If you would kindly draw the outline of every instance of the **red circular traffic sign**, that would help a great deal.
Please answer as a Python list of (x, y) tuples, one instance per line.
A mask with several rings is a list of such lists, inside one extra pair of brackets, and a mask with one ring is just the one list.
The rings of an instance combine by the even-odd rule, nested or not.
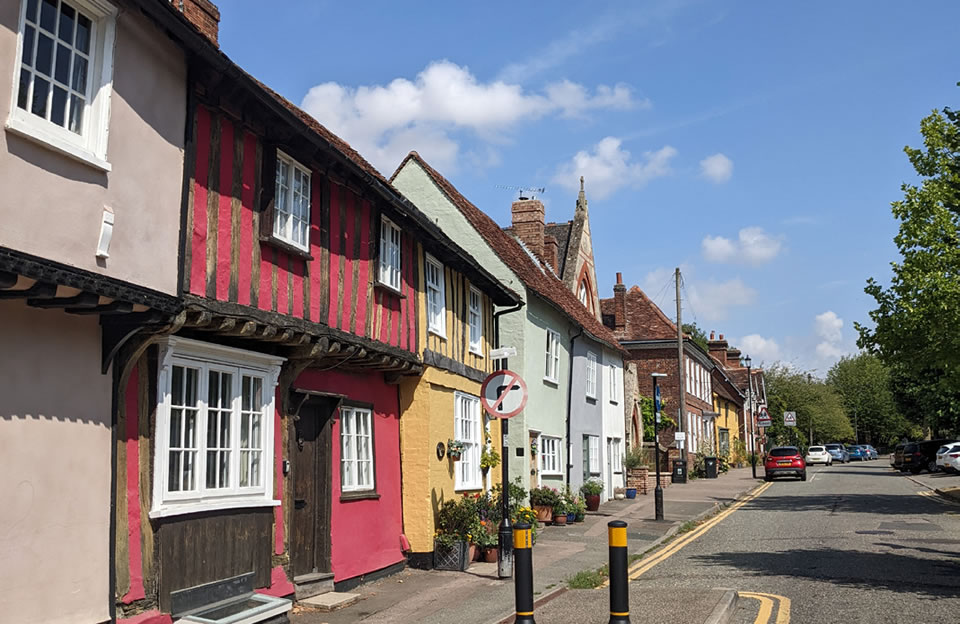
[(526, 384), (519, 374), (508, 370), (501, 370), (490, 374), (484, 381), (481, 387), (480, 398), (484, 410), (492, 416), (503, 419), (511, 418), (523, 410), (527, 401), (528, 393)]

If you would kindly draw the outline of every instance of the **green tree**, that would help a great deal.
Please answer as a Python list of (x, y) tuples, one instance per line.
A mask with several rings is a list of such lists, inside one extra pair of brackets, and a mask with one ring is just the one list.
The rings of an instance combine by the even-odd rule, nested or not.
[[(832, 387), (808, 373), (791, 369), (780, 365), (774, 365), (764, 371), (768, 402), (772, 425), (766, 432), (774, 444), (790, 444), (805, 448), (809, 443), (809, 434), (812, 423), (814, 444), (852, 440), (854, 432), (843, 406), (841, 397)], [(797, 413), (797, 427), (786, 427), (783, 422), (784, 411), (792, 411)]]
[(891, 378), (889, 370), (875, 354), (861, 353), (855, 356), (844, 357), (831, 368), (827, 375), (827, 382), (839, 394), (848, 417), (852, 417), (857, 440), (864, 443), (879, 444), (887, 444), (895, 442), (908, 433), (910, 427), (905, 419), (900, 415), (891, 387)]
[(903, 199), (892, 203), (893, 216), (901, 223), (894, 239), (901, 257), (900, 261), (891, 263), (893, 274), (888, 288), (871, 278), (864, 291), (875, 299), (878, 307), (869, 313), (874, 327), (857, 324), (859, 346), (875, 354), (890, 368), (896, 382), (894, 395), (903, 414), (912, 421), (935, 433), (946, 433), (960, 429), (960, 329), (960, 114), (945, 107), (921, 120), (924, 148), (904, 148), (920, 179), (919, 184), (902, 184)]
[(694, 322), (692, 323), (682, 323), (682, 329), (684, 333), (690, 336), (691, 340), (703, 349), (705, 351), (709, 353), (708, 338), (704, 331)]

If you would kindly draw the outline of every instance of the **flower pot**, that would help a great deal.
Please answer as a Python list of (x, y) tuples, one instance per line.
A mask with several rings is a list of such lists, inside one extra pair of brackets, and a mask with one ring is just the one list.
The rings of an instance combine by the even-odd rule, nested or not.
[(496, 547), (492, 547), (486, 549), (484, 556), (484, 560), (489, 563), (496, 563), (498, 560), (498, 550)]
[[(470, 543), (468, 549), (468, 557), (466, 561), (471, 562), (476, 560), (477, 552), (477, 547), (474, 543)], [(469, 564), (465, 567), (469, 567)]]
[(626, 491), (626, 498), (629, 499), (634, 499), (636, 498), (637, 490), (636, 488), (627, 488)]
[(537, 520), (541, 522), (550, 522), (553, 516), (552, 507), (548, 506), (536, 506), (534, 508), (537, 514)]
[(460, 461), (461, 457), (461, 455), (459, 454), (449, 454), (449, 457), (454, 461)]
[(588, 511), (597, 511), (600, 505), (601, 499), (601, 495), (592, 495), (589, 494), (585, 496), (586, 507)]
[(581, 513), (577, 513), (575, 517), (575, 522), (583, 522), (585, 519), (585, 515)]
[(559, 515), (553, 515), (553, 524), (560, 526), (567, 524), (567, 514), (563, 514)]
[(470, 564), (468, 543), (463, 541), (453, 543), (451, 546), (444, 546), (435, 541), (434, 550), (434, 568), (440, 570), (465, 571)]
[(572, 524), (575, 520), (576, 516), (576, 512), (568, 512), (567, 515), (567, 522), (568, 524)]

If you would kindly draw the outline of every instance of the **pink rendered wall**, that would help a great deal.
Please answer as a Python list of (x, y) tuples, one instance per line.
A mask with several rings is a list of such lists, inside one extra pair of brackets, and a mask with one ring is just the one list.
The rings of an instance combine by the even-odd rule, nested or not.
[(400, 544), (402, 517), (400, 478), (399, 425), (399, 405), (397, 386), (385, 384), (382, 373), (357, 375), (332, 371), (326, 372), (309, 370), (300, 375), (295, 384), (297, 388), (346, 394), (349, 400), (373, 404), (375, 457), (374, 461), (376, 490), (380, 498), (340, 502), (340, 419), (336, 413), (332, 434), (333, 443), (332, 458), (331, 562), (335, 582), (375, 571), (404, 560)]

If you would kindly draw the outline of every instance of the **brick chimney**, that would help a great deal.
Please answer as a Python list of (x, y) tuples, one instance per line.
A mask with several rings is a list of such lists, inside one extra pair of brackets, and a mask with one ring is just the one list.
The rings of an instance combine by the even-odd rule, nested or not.
[(170, 0), (172, 5), (178, 10), (205, 36), (214, 44), (218, 45), (218, 34), (220, 15), (218, 7), (208, 0)]
[(554, 236), (546, 235), (544, 237), (544, 247), (543, 258), (546, 263), (552, 268), (555, 273), (558, 273), (558, 261), (559, 247), (557, 239)]
[(727, 366), (728, 364), (727, 360), (728, 348), (729, 346), (722, 333), (717, 340), (715, 334), (712, 330), (708, 342), (708, 347), (709, 353), (719, 361), (722, 365)]
[(526, 245), (528, 249), (540, 258), (544, 258), (545, 218), (545, 208), (541, 201), (534, 199), (522, 199), (512, 203), (512, 226), (514, 235)]
[(726, 363), (729, 368), (743, 368), (740, 362), (741, 352), (738, 348), (728, 348), (726, 352)]
[(617, 271), (616, 278), (616, 283), (614, 286), (614, 329), (617, 331), (622, 331), (626, 329), (626, 302), (625, 300), (626, 288), (622, 281), (622, 273)]

